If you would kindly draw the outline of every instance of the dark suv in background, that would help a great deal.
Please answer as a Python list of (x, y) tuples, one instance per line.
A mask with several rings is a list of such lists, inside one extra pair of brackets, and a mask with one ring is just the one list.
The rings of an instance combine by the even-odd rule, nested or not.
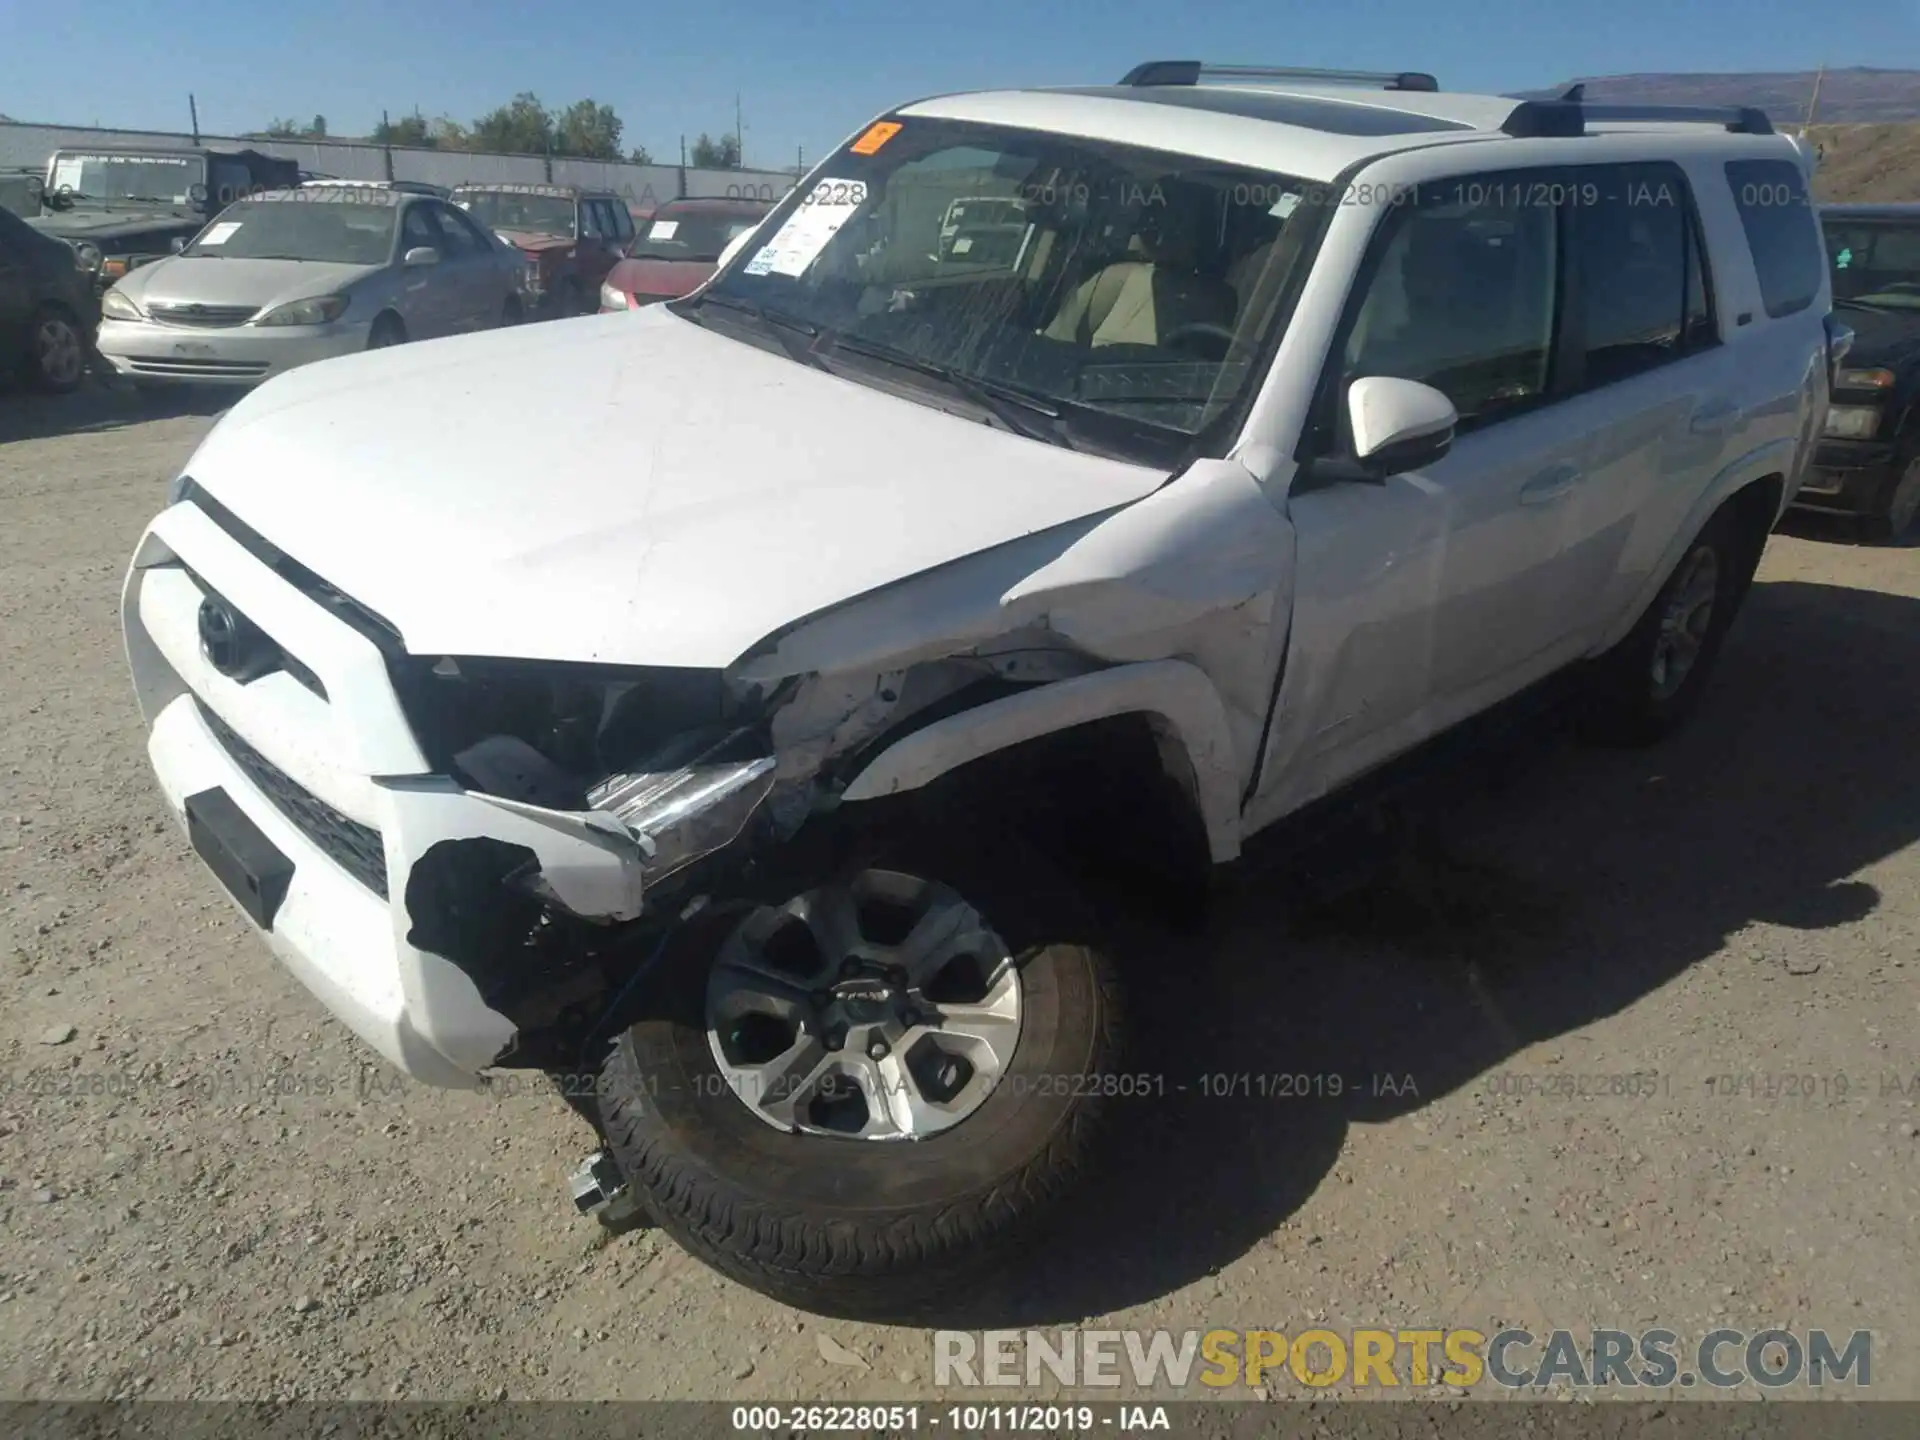
[(469, 183), (454, 188), (450, 199), (524, 256), (528, 310), (532, 318), (553, 318), (591, 313), (596, 310), (600, 283), (635, 238), (635, 225), (625, 199), (610, 191), (558, 185)]
[(296, 186), (301, 175), (297, 163), (250, 150), (226, 151), (189, 147), (157, 149), (101, 147), (59, 149), (49, 157), (41, 199), (42, 213), (31, 221), (35, 227), (72, 245), (102, 291), (132, 269), (178, 251), (227, 205), (259, 191)]
[(74, 248), (63, 241), (41, 233), (9, 210), (0, 209), (0, 371), (7, 371), (45, 390), (66, 391), (76, 388), (85, 375), (99, 324), (99, 301), (89, 273), (77, 266)]
[(1821, 210), (1836, 315), (1854, 331), (1854, 342), (1836, 379), (1831, 410), (1811, 470), (1796, 499), (1799, 507), (1863, 517), (1879, 537), (1892, 540), (1913, 534), (1920, 515), (1920, 256), (1920, 204), (1830, 204)]

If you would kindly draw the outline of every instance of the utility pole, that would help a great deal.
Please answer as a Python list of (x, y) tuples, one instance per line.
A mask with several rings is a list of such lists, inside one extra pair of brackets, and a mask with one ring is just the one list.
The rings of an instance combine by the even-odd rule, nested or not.
[(1806, 113), (1805, 126), (1810, 127), (1815, 123), (1820, 92), (1824, 76), (1824, 63), (1822, 63), (1816, 73), (1816, 77)]
[(736, 92), (736, 128), (735, 135), (736, 145), (735, 149), (736, 161), (735, 168), (744, 168), (743, 127), (741, 115), (741, 101), (739, 92)]
[(189, 100), (193, 144), (197, 147), (200, 143), (200, 131), (197, 113), (197, 104), (194, 96), (190, 91)]
[(388, 181), (396, 179), (392, 151), (392, 131), (388, 112), (383, 107), (382, 116), (382, 145), (385, 176)]

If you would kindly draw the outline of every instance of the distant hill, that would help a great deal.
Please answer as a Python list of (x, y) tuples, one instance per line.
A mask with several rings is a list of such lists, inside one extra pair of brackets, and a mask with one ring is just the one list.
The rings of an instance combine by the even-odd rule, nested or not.
[[(1745, 105), (1761, 107), (1774, 123), (1799, 125), (1804, 119), (1815, 81), (1815, 70), (1781, 73), (1653, 73), (1581, 78), (1587, 99), (1597, 103), (1686, 104), (1724, 106)], [(1920, 120), (1920, 70), (1855, 67), (1825, 71), (1815, 123), (1873, 123)], [(1571, 79), (1551, 88), (1514, 92), (1515, 98), (1544, 99), (1556, 97), (1576, 82)]]

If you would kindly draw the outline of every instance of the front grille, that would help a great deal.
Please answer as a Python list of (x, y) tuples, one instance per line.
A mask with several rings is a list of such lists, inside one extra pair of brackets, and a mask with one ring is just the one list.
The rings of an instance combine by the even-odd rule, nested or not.
[(341, 868), (384, 899), (388, 894), (384, 845), (379, 831), (346, 817), (301, 787), (251, 747), (204, 704), (196, 701), (201, 717), (220, 744), (266, 798)]
[(262, 375), (267, 371), (270, 361), (233, 361), (165, 356), (126, 356), (129, 367), (136, 373), (142, 374), (199, 377), (244, 377)]
[(244, 323), (258, 313), (257, 307), (162, 303), (149, 305), (149, 313), (154, 320), (170, 325), (201, 327), (233, 327)]

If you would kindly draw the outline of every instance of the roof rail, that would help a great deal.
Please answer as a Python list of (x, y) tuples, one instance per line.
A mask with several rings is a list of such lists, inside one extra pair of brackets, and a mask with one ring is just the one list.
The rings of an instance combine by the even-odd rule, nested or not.
[(1187, 60), (1146, 61), (1128, 72), (1119, 82), (1121, 86), (1136, 87), (1167, 85), (1192, 86), (1200, 84), (1203, 77), (1238, 79), (1288, 79), (1405, 91), (1438, 92), (1439, 86), (1434, 76), (1421, 72), (1380, 72), (1257, 66), (1213, 65)]
[(1519, 102), (1500, 128), (1507, 134), (1523, 138), (1546, 137), (1561, 138), (1585, 135), (1587, 123), (1709, 123), (1721, 125), (1731, 134), (1766, 135), (1776, 133), (1764, 111), (1755, 107), (1695, 107), (1691, 106), (1588, 103), (1581, 99), (1564, 97), (1555, 100)]

